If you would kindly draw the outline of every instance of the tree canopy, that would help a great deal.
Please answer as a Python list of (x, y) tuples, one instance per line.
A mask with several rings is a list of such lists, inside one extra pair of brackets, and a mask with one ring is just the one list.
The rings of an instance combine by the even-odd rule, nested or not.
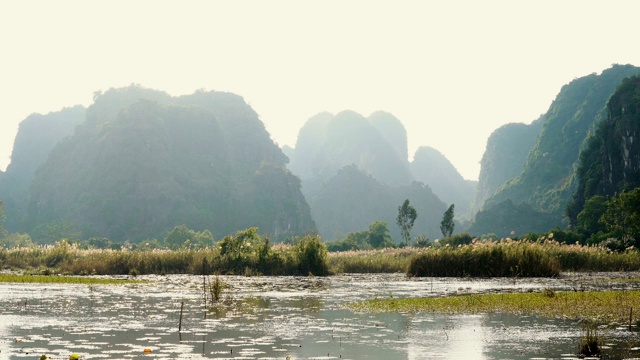
[(443, 215), (443, 218), (440, 225), (440, 229), (443, 235), (443, 237), (447, 237), (451, 236), (453, 232), (455, 227), (454, 218), (455, 204), (452, 204)]
[(409, 245), (411, 238), (410, 232), (413, 227), (415, 221), (417, 217), (417, 212), (415, 208), (411, 205), (409, 199), (406, 199), (401, 206), (398, 207), (398, 214), (396, 222), (401, 231), (401, 234), (405, 245)]

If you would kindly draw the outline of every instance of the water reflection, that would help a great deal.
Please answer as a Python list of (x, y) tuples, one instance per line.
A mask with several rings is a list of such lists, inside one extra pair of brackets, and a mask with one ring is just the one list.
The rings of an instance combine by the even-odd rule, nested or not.
[[(225, 277), (229, 287), (220, 303), (204, 305), (200, 277), (178, 276), (151, 276), (152, 284), (115, 286), (0, 284), (0, 359), (35, 359), (43, 353), (65, 360), (72, 352), (81, 353), (86, 359), (97, 358), (124, 359), (150, 357), (157, 359), (196, 358), (225, 359), (285, 359), (288, 355), (293, 359), (496, 359), (569, 358), (576, 352), (580, 329), (577, 323), (542, 318), (509, 316), (496, 314), (458, 316), (435, 314), (362, 314), (344, 310), (344, 302), (377, 297), (436, 296), (457, 292), (525, 291), (547, 287), (570, 289), (578, 282), (585, 286), (602, 286), (597, 282), (574, 279), (535, 279), (514, 281), (510, 279), (409, 279), (396, 274), (340, 276), (327, 279), (303, 278), (261, 278)], [(638, 336), (622, 328), (607, 330), (608, 358), (629, 358), (640, 354), (640, 348), (632, 351)], [(184, 301), (182, 332), (178, 332), (180, 308)]]

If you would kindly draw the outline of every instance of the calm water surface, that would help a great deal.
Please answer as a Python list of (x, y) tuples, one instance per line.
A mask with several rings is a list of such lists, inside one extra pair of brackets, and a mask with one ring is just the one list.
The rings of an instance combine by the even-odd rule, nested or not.
[[(344, 309), (344, 303), (373, 298), (435, 296), (459, 293), (533, 291), (550, 288), (560, 291), (635, 288), (638, 284), (603, 281), (601, 274), (566, 274), (557, 279), (467, 279), (433, 278), (409, 279), (400, 274), (379, 275), (345, 275), (326, 278), (291, 277), (221, 277), (228, 285), (223, 294), (224, 302), (211, 306), (210, 301), (205, 308), (203, 296), (203, 276), (139, 276), (151, 282), (145, 284), (107, 285), (0, 284), (0, 359), (37, 359), (44, 353), (51, 359), (67, 359), (71, 353), (78, 353), (85, 359), (304, 359), (575, 359), (581, 332), (580, 325), (573, 321), (494, 314), (471, 315), (411, 314), (371, 314), (357, 313)], [(606, 345), (603, 359), (640, 359), (640, 335), (624, 326), (603, 329)], [(182, 332), (178, 331), (183, 303)], [(639, 274), (617, 274), (614, 276), (639, 276)]]

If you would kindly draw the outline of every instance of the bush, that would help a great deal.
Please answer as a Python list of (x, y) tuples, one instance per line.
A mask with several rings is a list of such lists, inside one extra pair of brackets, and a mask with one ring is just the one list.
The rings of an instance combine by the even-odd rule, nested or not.
[(329, 269), (327, 257), (327, 248), (318, 235), (307, 235), (300, 240), (292, 249), (292, 254), (298, 270), (299, 274), (304, 275), (324, 276), (329, 275)]
[(441, 240), (440, 243), (441, 244), (446, 246), (448, 244), (451, 246), (466, 245), (471, 244), (474, 238), (469, 233), (465, 232), (459, 234), (447, 237)]

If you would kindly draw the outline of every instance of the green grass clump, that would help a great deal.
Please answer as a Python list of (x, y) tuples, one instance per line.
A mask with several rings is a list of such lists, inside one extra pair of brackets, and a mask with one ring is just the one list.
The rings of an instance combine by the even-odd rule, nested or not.
[(437, 248), (433, 247), (417, 254), (411, 259), (407, 275), (414, 276), (460, 277), (468, 276), (479, 277), (550, 277), (557, 276), (561, 270), (560, 262), (540, 244), (523, 241), (502, 241), (495, 243), (491, 242), (487, 243), (475, 242), (469, 245), (462, 245), (458, 247), (443, 246)]
[[(357, 311), (370, 312), (431, 312), (453, 314), (504, 313), (519, 315), (534, 315), (582, 320), (596, 321), (600, 323), (629, 323), (630, 308), (637, 307), (640, 302), (640, 291), (611, 291), (609, 292), (556, 292), (551, 296), (544, 292), (536, 293), (475, 294), (435, 298), (378, 299), (349, 304), (350, 308)], [(640, 319), (637, 314), (633, 314), (633, 324)]]
[(31, 275), (9, 274), (0, 274), (0, 283), (43, 283), (66, 284), (112, 284), (135, 283), (144, 282), (139, 280), (119, 279), (110, 279), (86, 277), (63, 276), (51, 275)]
[(562, 244), (554, 240), (551, 235), (535, 240), (517, 240), (505, 239), (498, 241), (480, 241), (474, 239), (471, 244), (453, 247), (449, 246), (434, 246), (419, 252), (412, 258), (407, 273), (412, 276), (444, 276), (461, 277), (465, 276), (488, 277), (552, 277), (557, 275), (562, 271), (631, 271), (640, 270), (640, 252), (635, 249), (630, 249), (624, 252), (613, 252), (605, 247)]
[(158, 250), (131, 250), (124, 248), (119, 250), (103, 249), (81, 249), (64, 241), (52, 246), (8, 249), (0, 248), (0, 269), (18, 269), (29, 270), (36, 269), (40, 273), (47, 273), (81, 275), (127, 275), (150, 274), (228, 274), (251, 275), (312, 275), (323, 276), (330, 274), (326, 247), (317, 235), (309, 235), (297, 240), (296, 245), (281, 245), (271, 246), (268, 238), (259, 236), (256, 228), (251, 228), (227, 237), (214, 246), (198, 249)]
[(600, 355), (601, 351), (601, 342), (602, 340), (598, 333), (598, 328), (596, 323), (592, 322), (586, 322), (586, 324), (583, 328), (584, 334), (580, 337), (579, 350), (578, 354), (585, 357), (596, 357)]
[(406, 272), (411, 257), (415, 254), (417, 250), (413, 248), (405, 248), (399, 249), (385, 248), (387, 249), (374, 250), (354, 251), (334, 252), (328, 254), (328, 260), (330, 267), (334, 273), (389, 273)]

